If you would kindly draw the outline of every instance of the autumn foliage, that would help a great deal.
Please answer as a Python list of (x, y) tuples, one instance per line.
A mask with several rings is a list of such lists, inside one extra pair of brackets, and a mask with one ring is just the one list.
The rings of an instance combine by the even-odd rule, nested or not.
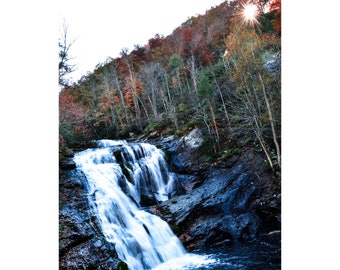
[(84, 76), (76, 83), (64, 87), (60, 94), (60, 128), (62, 139), (71, 144), (78, 140), (126, 138), (156, 131), (162, 136), (173, 134), (179, 135), (194, 127), (201, 127), (205, 129), (207, 138), (210, 138), (215, 152), (222, 149), (227, 137), (246, 137), (263, 144), (273, 164), (279, 159), (276, 143), (280, 141), (280, 74), (270, 75), (263, 67), (266, 62), (271, 60), (279, 61), (280, 50), (281, 14), (281, 0), (259, 1), (260, 4), (268, 4), (270, 12), (259, 17), (260, 25), (255, 28), (240, 24), (238, 18), (243, 1), (226, 1), (203, 14), (190, 18), (166, 37), (157, 34), (148, 40), (145, 46), (136, 45), (130, 53), (123, 49), (120, 57), (99, 65), (93, 72)]

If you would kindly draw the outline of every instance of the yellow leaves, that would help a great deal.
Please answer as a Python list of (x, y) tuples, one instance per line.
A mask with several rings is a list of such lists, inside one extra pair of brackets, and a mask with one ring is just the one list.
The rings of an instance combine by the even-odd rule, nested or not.
[(96, 112), (94, 115), (95, 118), (99, 118), (104, 116), (105, 115), (101, 112)]
[(179, 105), (178, 103), (178, 107), (179, 111), (184, 111), (186, 109), (186, 105), (184, 103), (180, 103)]

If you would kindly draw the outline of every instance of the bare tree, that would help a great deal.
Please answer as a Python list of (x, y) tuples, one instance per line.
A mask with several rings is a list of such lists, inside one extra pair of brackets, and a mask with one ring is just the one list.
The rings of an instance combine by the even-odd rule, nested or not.
[(61, 35), (59, 38), (58, 44), (59, 50), (59, 85), (64, 86), (68, 83), (67, 82), (66, 75), (71, 73), (76, 70), (75, 69), (75, 65), (71, 63), (72, 58), (70, 58), (70, 49), (73, 44), (74, 44), (75, 40), (69, 41), (68, 27), (69, 27), (64, 20), (63, 25), (63, 27)]
[(157, 102), (159, 99), (160, 88), (162, 87), (163, 83), (164, 74), (164, 70), (159, 63), (150, 63), (152, 64), (144, 65), (142, 68), (140, 73), (146, 87), (146, 92), (154, 117), (155, 121), (159, 119), (158, 105)]

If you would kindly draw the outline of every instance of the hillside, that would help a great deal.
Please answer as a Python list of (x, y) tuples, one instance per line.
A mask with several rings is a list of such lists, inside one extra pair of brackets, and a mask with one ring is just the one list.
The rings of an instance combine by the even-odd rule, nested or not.
[[(274, 171), (280, 171), (281, 111), (281, 86), (280, 63), (281, 52), (280, 19), (280, 1), (273, 1), (268, 12), (259, 12), (254, 20), (245, 20), (241, 1), (225, 2), (207, 11), (204, 15), (192, 17), (175, 29), (172, 34), (166, 37), (157, 35), (149, 39), (148, 44), (144, 46), (136, 46), (132, 52), (122, 51), (120, 57), (98, 65), (95, 70), (72, 85), (65, 84), (59, 95), (59, 121), (60, 159), (62, 160), (69, 150), (86, 145), (93, 139), (130, 139), (184, 135), (194, 128), (201, 128), (204, 133), (204, 142), (201, 150), (209, 162), (223, 161), (247, 148), (263, 153), (266, 158), (265, 166)], [(260, 5), (271, 1), (255, 1)]]

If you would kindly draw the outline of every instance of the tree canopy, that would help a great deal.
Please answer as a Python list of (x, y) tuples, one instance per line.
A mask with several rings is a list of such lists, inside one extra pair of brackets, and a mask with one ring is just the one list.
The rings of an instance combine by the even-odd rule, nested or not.
[[(211, 144), (212, 153), (223, 153), (227, 141), (234, 139), (242, 140), (259, 145), (269, 161), (271, 167), (280, 166), (281, 79), (280, 75), (281, 37), (281, 0), (252, 1), (262, 10), (258, 14), (256, 25), (240, 22), (240, 15), (244, 6), (242, 1), (227, 1), (209, 10), (203, 15), (192, 17), (175, 29), (172, 34), (166, 37), (156, 35), (150, 38), (146, 46), (136, 46), (132, 52), (122, 51), (120, 56), (97, 66), (94, 71), (82, 77), (77, 83), (70, 85), (62, 79), (64, 74), (72, 71), (73, 67), (68, 65), (68, 52), (70, 44), (60, 43), (59, 81), (63, 86), (60, 96), (60, 138), (70, 146), (81, 140), (126, 138), (155, 132), (162, 136), (173, 134), (180, 135), (195, 127), (199, 127), (205, 130), (205, 137)], [(269, 62), (275, 67), (275, 73), (266, 67)], [(268, 12), (264, 12), (265, 5), (269, 7)]]

